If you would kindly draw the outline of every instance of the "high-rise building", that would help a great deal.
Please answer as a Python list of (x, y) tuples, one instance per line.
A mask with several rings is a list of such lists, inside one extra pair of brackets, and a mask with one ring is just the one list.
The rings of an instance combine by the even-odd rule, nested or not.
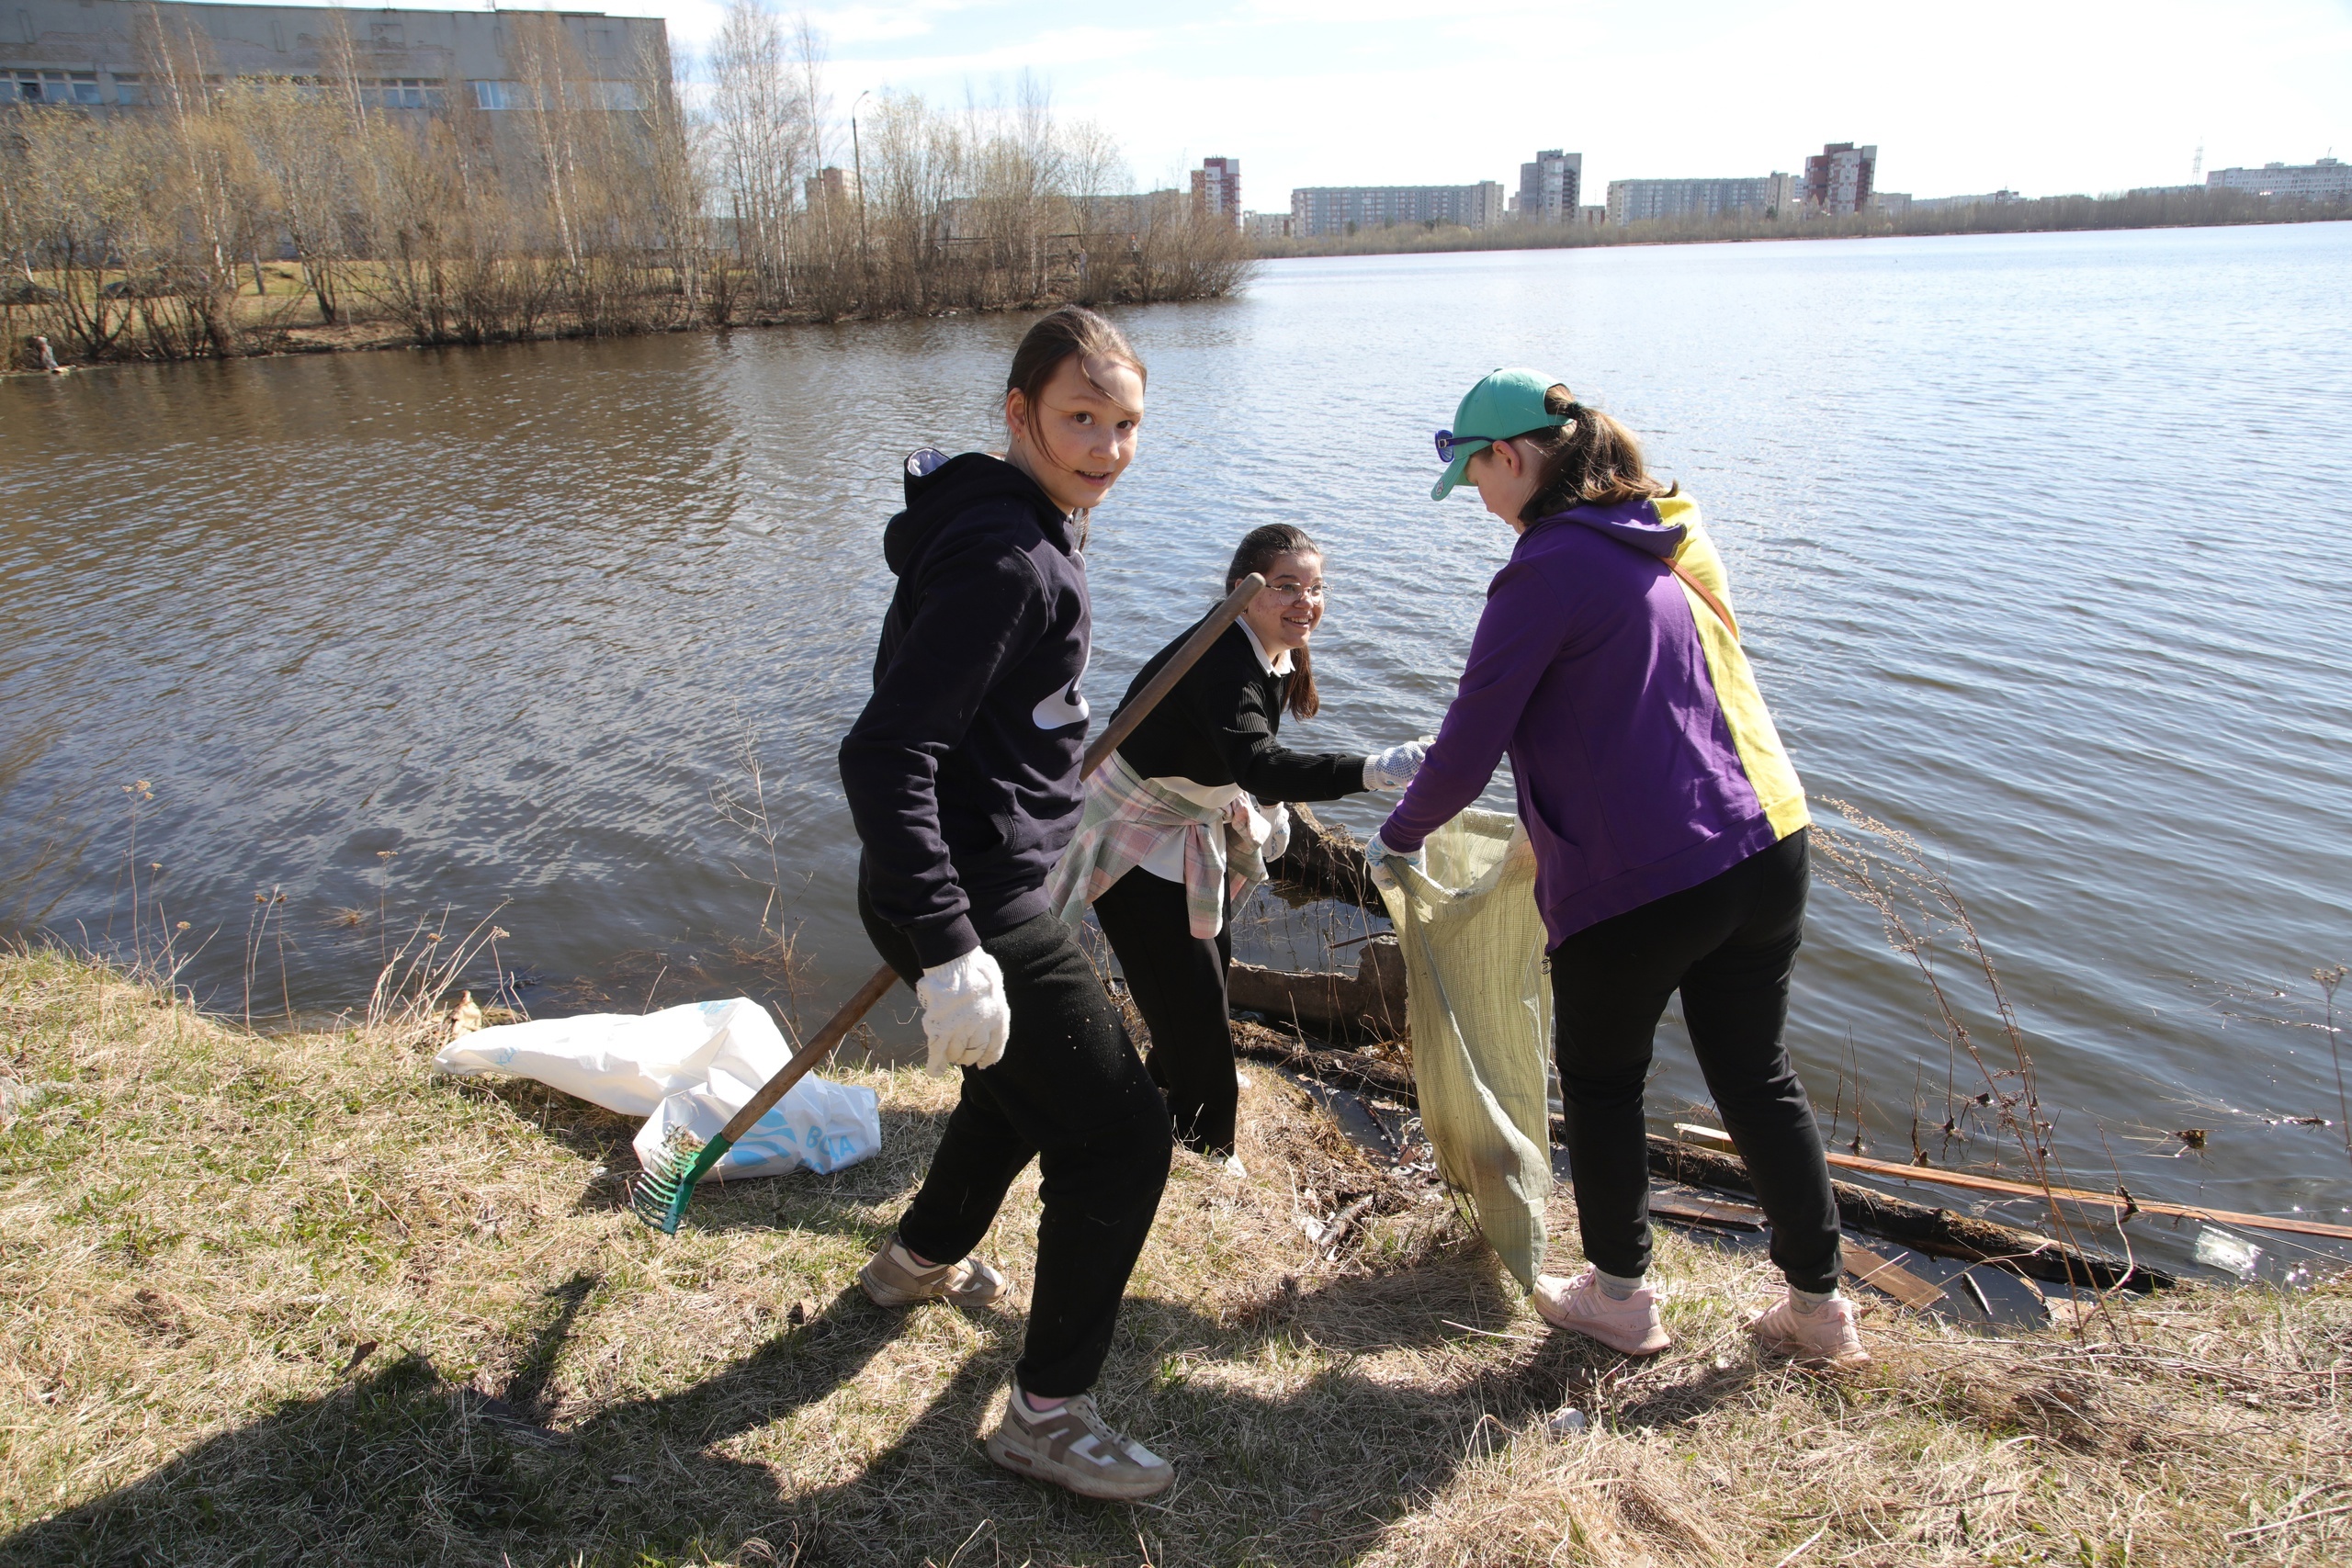
[(826, 165), (816, 174), (804, 177), (804, 189), (807, 205), (813, 210), (825, 204), (846, 199), (850, 188), (848, 174), (838, 166)]
[(1704, 220), (1745, 214), (1761, 218), (1771, 205), (1773, 176), (1758, 177), (1615, 180), (1607, 185), (1607, 211), (1610, 223), (1620, 226), (1645, 220), (1680, 219)]
[(1300, 238), (1351, 233), (1363, 229), (1406, 225), (1450, 225), (1483, 230), (1502, 220), (1507, 198), (1500, 182), (1488, 181), (1464, 186), (1336, 187), (1302, 187), (1292, 191), (1293, 232)]
[(1848, 215), (1869, 209), (1873, 190), (1877, 146), (1848, 142), (1826, 144), (1823, 152), (1805, 160), (1805, 202), (1810, 210), (1833, 215)]
[(1239, 227), (1243, 215), (1238, 159), (1225, 157), (1205, 158), (1202, 167), (1192, 172), (1191, 181), (1194, 212), (1201, 217), (1220, 220), (1228, 226)]
[(2341, 201), (2352, 197), (2352, 166), (2332, 157), (2324, 157), (2309, 165), (2290, 165), (2270, 162), (2259, 169), (2237, 167), (2211, 171), (2205, 176), (2207, 187), (2245, 190), (2280, 199), (2302, 198), (2324, 201)]
[(1242, 227), (1246, 237), (1253, 241), (1275, 241), (1291, 239), (1294, 233), (1294, 220), (1289, 212), (1250, 212), (1244, 214)]
[(1557, 149), (1537, 152), (1535, 161), (1521, 165), (1520, 187), (1513, 210), (1521, 222), (1555, 224), (1575, 220), (1581, 202), (1581, 153), (1568, 153)]

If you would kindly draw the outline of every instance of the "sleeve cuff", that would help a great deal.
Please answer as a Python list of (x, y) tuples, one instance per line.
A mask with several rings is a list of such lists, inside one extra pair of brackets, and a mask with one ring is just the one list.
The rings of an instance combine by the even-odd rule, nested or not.
[(959, 913), (950, 920), (938, 925), (907, 929), (905, 932), (922, 966), (926, 971), (955, 960), (982, 945), (967, 916)]

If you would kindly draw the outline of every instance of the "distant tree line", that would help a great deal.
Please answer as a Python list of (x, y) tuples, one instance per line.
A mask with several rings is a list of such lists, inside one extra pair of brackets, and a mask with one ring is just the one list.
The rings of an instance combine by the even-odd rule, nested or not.
[(0, 119), (0, 364), (33, 365), (36, 334), (64, 362), (236, 355), (349, 333), (434, 344), (1039, 304), (1188, 299), (1230, 292), (1248, 268), (1247, 246), (1231, 228), (1196, 218), (1188, 200), (1115, 194), (1125, 175), (1114, 143), (1094, 126), (1057, 123), (1040, 92), (1025, 87), (1012, 107), (941, 112), (916, 96), (886, 93), (863, 105), (850, 138), (833, 121), (818, 35), (748, 0), (731, 0), (696, 109), (663, 59), (640, 58), (622, 89), (590, 65), (554, 13), (508, 12), (509, 107), (493, 111), (459, 100), (428, 112), (388, 109), (371, 89), (342, 12), (316, 78), (222, 77), (200, 33), (150, 12), (139, 26), (148, 107), (98, 114), (73, 105), (11, 105)]
[(1752, 213), (1709, 219), (1664, 219), (1618, 225), (1508, 223), (1485, 230), (1413, 225), (1364, 229), (1350, 235), (1259, 242), (1252, 249), (1259, 257), (1563, 248), (1606, 245), (2096, 230), (2269, 223), (2352, 219), (2352, 202), (2278, 201), (2254, 192), (2209, 187), (2141, 191), (2098, 197), (2074, 195), (1907, 210), (1898, 216), (1880, 212), (1798, 218)]

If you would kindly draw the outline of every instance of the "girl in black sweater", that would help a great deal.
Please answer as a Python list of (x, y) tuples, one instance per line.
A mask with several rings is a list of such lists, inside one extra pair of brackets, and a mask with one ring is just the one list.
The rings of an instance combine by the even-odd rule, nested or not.
[[(1255, 529), (1242, 540), (1227, 572), (1227, 592), (1254, 570), (1270, 585), (1133, 732), (1091, 784), (1087, 817), (1054, 879), (1065, 919), (1080, 918), (1088, 894), (1151, 1035), (1148, 1072), (1165, 1093), (1179, 1140), (1239, 1170), (1234, 1153), (1238, 1089), (1226, 988), (1231, 907), (1287, 844), (1288, 818), (1280, 803), (1325, 801), (1372, 789), (1402, 789), (1426, 748), (1412, 741), (1373, 755), (1291, 751), (1277, 739), (1284, 713), (1306, 718), (1319, 709), (1307, 644), (1325, 610), (1321, 550), (1303, 530), (1281, 524)], [(1132, 701), (1190, 633), (1190, 627), (1143, 666), (1122, 702)]]

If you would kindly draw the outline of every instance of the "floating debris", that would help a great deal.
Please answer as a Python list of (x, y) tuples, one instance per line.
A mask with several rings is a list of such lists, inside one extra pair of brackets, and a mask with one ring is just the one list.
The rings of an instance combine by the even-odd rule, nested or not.
[(2198, 1262), (2226, 1270), (2244, 1280), (2252, 1278), (2264, 1254), (2263, 1248), (2229, 1233), (2209, 1226), (2199, 1229), (2193, 1255)]
[(2201, 1128), (2186, 1128), (2175, 1134), (2188, 1149), (2201, 1150), (2207, 1146), (2208, 1130)]

